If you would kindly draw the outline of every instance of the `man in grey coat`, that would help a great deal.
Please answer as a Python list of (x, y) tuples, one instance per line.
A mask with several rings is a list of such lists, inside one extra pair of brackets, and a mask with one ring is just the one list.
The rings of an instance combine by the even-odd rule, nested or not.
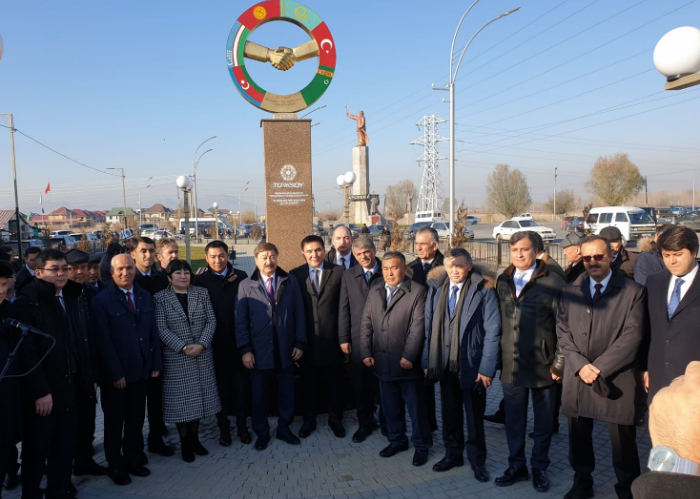
[(646, 327), (646, 289), (630, 279), (621, 271), (612, 271), (612, 251), (609, 242), (601, 236), (590, 236), (582, 243), (582, 255), (587, 273), (564, 288), (557, 318), (557, 335), (566, 360), (564, 381), (563, 412), (569, 418), (570, 463), (575, 473), (573, 488), (565, 495), (565, 499), (585, 499), (594, 497), (592, 473), (595, 467), (595, 461), (592, 435), (594, 420), (606, 421), (612, 444), (613, 466), (618, 480), (615, 489), (620, 499), (631, 499), (631, 483), (640, 473), (634, 421), (638, 350)]
[(297, 279), (277, 266), (278, 250), (273, 243), (259, 243), (254, 250), (255, 260), (257, 268), (253, 274), (241, 282), (236, 299), (236, 341), (244, 366), (251, 371), (252, 426), (258, 437), (254, 449), (261, 451), (266, 449), (270, 439), (270, 430), (266, 410), (266, 400), (268, 375), (272, 372), (276, 375), (278, 383), (278, 407), (279, 415), (276, 438), (292, 445), (300, 445), (300, 440), (289, 428), (294, 418), (294, 389), (293, 366), (302, 356), (306, 347), (306, 326), (303, 301)]
[(413, 460), (414, 466), (422, 466), (427, 462), (429, 449), (432, 445), (432, 438), (425, 408), (423, 384), (423, 372), (420, 364), (424, 338), (424, 323), (426, 288), (406, 277), (407, 268), (403, 254), (396, 252), (386, 252), (382, 264), (383, 286), (375, 285), (370, 290), (363, 316), (361, 330), (361, 354), (365, 365), (374, 368), (380, 383), (381, 402), (387, 423), (389, 445), (379, 453), (383, 457), (390, 457), (408, 449), (408, 440), (406, 433), (404, 403), (410, 416), (413, 430), (412, 440), (416, 449)]

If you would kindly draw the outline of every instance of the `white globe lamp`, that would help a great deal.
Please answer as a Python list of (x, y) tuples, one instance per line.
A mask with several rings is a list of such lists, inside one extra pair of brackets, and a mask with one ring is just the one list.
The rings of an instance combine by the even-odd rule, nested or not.
[(654, 49), (653, 58), (654, 63), (658, 71), (666, 77), (668, 81), (673, 81), (679, 78), (696, 73), (700, 70), (700, 29), (693, 27), (686, 26), (674, 29), (664, 35), (659, 41)]
[(343, 187), (345, 184), (345, 177), (344, 175), (340, 175), (336, 178), (336, 182), (339, 187)]
[(343, 175), (345, 182), (348, 184), (352, 184), (354, 183), (356, 179), (356, 175), (351, 171), (348, 172)]
[(189, 190), (189, 188), (191, 184), (189, 177), (185, 175), (180, 175), (176, 180), (176, 185), (181, 189), (185, 190)]
[(214, 202), (212, 206), (214, 209), (218, 209), (218, 205), (219, 206), (217, 202)]

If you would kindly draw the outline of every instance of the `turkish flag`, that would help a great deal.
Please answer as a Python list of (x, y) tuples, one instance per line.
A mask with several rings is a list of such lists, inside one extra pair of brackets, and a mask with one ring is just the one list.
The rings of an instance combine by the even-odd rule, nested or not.
[(49, 193), (51, 189), (50, 186), (50, 182), (49, 182), (46, 188), (44, 193), (47, 194)]

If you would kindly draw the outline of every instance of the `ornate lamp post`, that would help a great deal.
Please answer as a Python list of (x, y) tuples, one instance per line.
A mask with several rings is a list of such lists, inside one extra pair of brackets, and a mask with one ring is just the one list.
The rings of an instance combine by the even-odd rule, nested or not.
[(344, 221), (346, 226), (349, 230), (349, 214), (350, 210), (349, 205), (349, 190), (352, 185), (356, 180), (356, 176), (354, 172), (349, 171), (344, 174), (337, 177), (336, 181), (338, 186), (344, 190)]
[(186, 260), (189, 264), (191, 260), (190, 255), (190, 232), (189, 209), (189, 203), (188, 196), (192, 183), (190, 179), (187, 175), (181, 175), (176, 180), (176, 186), (183, 191), (184, 201), (183, 209), (185, 220), (185, 238), (186, 256)]
[(215, 213), (215, 238), (218, 239), (219, 237), (219, 228), (218, 223), (219, 225), (218, 206), (218, 202), (214, 202), (212, 206), (213, 206)]

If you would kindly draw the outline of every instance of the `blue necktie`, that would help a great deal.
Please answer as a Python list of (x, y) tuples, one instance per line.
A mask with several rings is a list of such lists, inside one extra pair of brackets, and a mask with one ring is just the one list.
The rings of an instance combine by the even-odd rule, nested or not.
[(682, 279), (678, 278), (677, 280), (667, 308), (668, 312), (668, 317), (671, 318), (675, 312), (681, 300), (680, 291), (681, 293), (681, 287), (684, 282)]
[(456, 307), (458, 287), (453, 285), (452, 289), (448, 302), (449, 317), (452, 318)]
[(430, 269), (430, 265), (432, 264), (424, 262), (423, 265), (423, 269), (424, 273), (427, 273)]
[(373, 274), (373, 271), (372, 270), (365, 272), (365, 274), (366, 282), (369, 283)]
[(389, 287), (389, 295), (387, 298), (387, 306), (389, 305), (394, 295), (396, 288), (394, 287)]

